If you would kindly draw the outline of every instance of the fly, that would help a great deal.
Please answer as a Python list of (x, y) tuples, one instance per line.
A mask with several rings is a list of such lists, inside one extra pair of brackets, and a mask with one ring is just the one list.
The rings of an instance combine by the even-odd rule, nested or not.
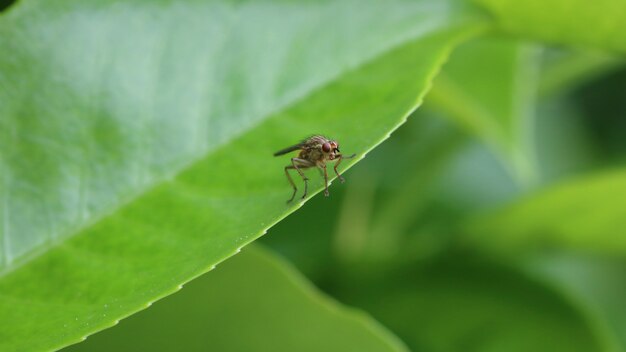
[(291, 197), (287, 202), (291, 202), (294, 198), (297, 192), (297, 188), (289, 172), (290, 169), (295, 169), (303, 179), (305, 188), (302, 200), (307, 196), (308, 184), (308, 179), (302, 170), (314, 167), (318, 167), (323, 172), (325, 184), (324, 196), (329, 196), (328, 185), (328, 178), (326, 162), (336, 160), (333, 168), (336, 174), (342, 183), (346, 181), (339, 173), (337, 168), (343, 159), (355, 158), (356, 154), (347, 157), (342, 155), (339, 149), (339, 142), (320, 135), (314, 135), (295, 145), (286, 148), (276, 152), (273, 156), (278, 156), (286, 154), (293, 151), (299, 150), (298, 156), (291, 159), (291, 165), (285, 166), (284, 170), (287, 178), (293, 189), (293, 193)]

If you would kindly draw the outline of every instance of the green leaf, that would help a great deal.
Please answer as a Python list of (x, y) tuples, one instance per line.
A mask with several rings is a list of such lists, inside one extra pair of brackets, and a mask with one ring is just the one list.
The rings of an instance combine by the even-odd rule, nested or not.
[[(83, 3), (75, 0), (65, 0), (65, 5), (24, 2), (5, 15), (0, 23), (3, 51), (12, 52), (0, 62), (2, 89), (0, 99), (3, 202), (3, 259), (0, 264), (4, 267), (40, 246), (71, 233), (101, 217), (155, 185), (171, 179), (173, 175), (290, 106), (308, 97), (345, 73), (398, 45), (432, 34), (457, 22), (450, 10), (429, 2), (412, 4), (400, 1), (381, 16), (376, 2), (361, 6), (360, 14), (350, 21), (337, 20), (336, 13), (351, 13), (353, 2), (315, 3), (301, 7), (271, 2), (264, 5), (245, 4), (234, 6), (219, 2), (211, 4), (190, 0), (180, 4), (131, 2), (123, 5)], [(281, 140), (272, 140), (272, 149), (295, 143), (313, 131), (289, 125), (292, 136)], [(314, 131), (333, 134), (338, 127), (322, 125), (322, 116)], [(291, 20), (275, 21), (273, 15)]]
[(119, 326), (94, 335), (84, 342), (64, 349), (64, 351), (169, 351), (180, 350), (182, 345), (186, 351), (247, 351), (406, 351), (399, 340), (386, 331), (372, 319), (359, 312), (344, 307), (320, 293), (296, 271), (286, 263), (257, 246), (249, 246), (239, 255), (226, 262), (216, 270), (193, 281), (177, 294), (156, 303), (152, 308), (121, 322)]
[(535, 98), (538, 74), (538, 48), (500, 37), (489, 36), (481, 38), (461, 45), (453, 54), (441, 73), (437, 78), (434, 86), (426, 101), (471, 134), (476, 136), (485, 143), (504, 160), (504, 164), (510, 168), (510, 174), (522, 184), (530, 184), (535, 180), (536, 176), (532, 146)]
[(623, 201), (626, 197), (626, 169), (616, 169), (608, 171), (600, 172), (549, 187), (496, 211), (485, 213), (469, 221), (468, 230), (470, 235), (463, 239), (484, 248), (506, 253), (514, 252), (524, 253), (530, 250), (543, 250), (552, 248), (573, 249), (580, 251), (623, 256), (626, 251), (626, 219), (623, 212)]
[(378, 277), (368, 275), (365, 279), (349, 280), (343, 278), (333, 283), (336, 288), (338, 297), (344, 302), (365, 309), (396, 333), (412, 350), (423, 351), (604, 351), (607, 342), (597, 327), (589, 322), (588, 316), (560, 293), (510, 267), (458, 253), (449, 253), (433, 260), (418, 262), (384, 273)]
[(546, 256), (536, 256), (525, 259), (523, 265), (529, 274), (563, 292), (576, 301), (577, 305), (588, 312), (588, 314), (604, 333), (611, 346), (607, 351), (622, 351), (626, 349), (626, 307), (623, 303), (623, 299), (626, 294), (626, 280), (624, 276), (626, 265), (622, 257), (621, 259), (593, 256), (576, 255), (572, 253)]
[[(180, 285), (203, 273), (261, 235), (266, 229), (301, 205), (284, 203), (291, 191), (282, 171), (288, 160), (271, 157), (272, 153), (312, 133), (324, 133), (341, 140), (344, 153), (356, 152), (359, 159), (389, 135), (419, 103), (452, 46), (483, 27), (465, 8), (433, 1), (387, 3), (355, 1), (288, 3), (283, 1), (227, 3), (194, 1), (170, 2), (65, 1), (50, 3), (22, 1), (0, 18), (0, 51), (13, 53), (0, 57), (0, 144), (2, 172), (1, 203), (0, 350), (50, 349), (65, 346), (106, 327), (179, 289)], [(322, 180), (312, 173), (311, 195), (322, 190)]]
[(484, 6), (495, 18), (501, 28), (513, 34), (557, 44), (564, 44), (581, 47), (586, 46), (617, 52), (622, 54), (626, 53), (626, 20), (626, 3), (622, 0), (599, 0), (595, 1), (577, 0), (530, 0), (526, 1), (504, 0), (472, 0), (478, 4)]
[(569, 92), (585, 83), (624, 67), (625, 61), (621, 57), (593, 51), (563, 51), (553, 50), (547, 52), (543, 64), (539, 89), (540, 95), (544, 97), (556, 94), (556, 93)]

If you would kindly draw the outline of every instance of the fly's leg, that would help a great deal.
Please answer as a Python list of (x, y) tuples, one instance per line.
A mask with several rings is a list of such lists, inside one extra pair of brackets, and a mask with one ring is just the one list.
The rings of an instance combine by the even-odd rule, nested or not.
[(324, 194), (327, 198), (329, 196), (328, 185), (328, 179), (327, 168), (325, 164), (324, 164), (319, 167), (324, 170), (323, 171), (323, 172), (325, 184)]
[(310, 168), (315, 165), (309, 161), (304, 159), (294, 158), (290, 159), (293, 164), (285, 167), (285, 173), (293, 189), (293, 193), (291, 198), (286, 202), (291, 202), (294, 198), (297, 191), (297, 188), (290, 175), (288, 171), (290, 169), (295, 169), (303, 179), (305, 186), (304, 193), (302, 199), (306, 197), (308, 190), (308, 179), (302, 171), (302, 169)]
[(294, 198), (297, 191), (297, 188), (295, 184), (288, 171), (290, 169), (294, 169), (294, 167), (292, 166), (285, 166), (284, 170), (287, 178), (289, 182), (293, 189), (293, 193), (291, 197), (287, 202), (287, 203), (291, 202)]
[(337, 168), (341, 162), (343, 158), (341, 157), (339, 157), (336, 162), (334, 166), (334, 170), (339, 179), (340, 179), (341, 183), (344, 183), (345, 181), (345, 180), (339, 173), (337, 169)]
[(337, 168), (343, 159), (350, 159), (355, 157), (356, 155), (357, 154), (352, 154), (352, 155), (348, 157), (343, 157), (345, 156), (341, 155), (337, 158), (337, 161), (334, 166), (334, 170), (339, 179), (340, 179), (341, 183), (344, 183), (345, 181), (345, 180), (339, 173), (337, 169)]

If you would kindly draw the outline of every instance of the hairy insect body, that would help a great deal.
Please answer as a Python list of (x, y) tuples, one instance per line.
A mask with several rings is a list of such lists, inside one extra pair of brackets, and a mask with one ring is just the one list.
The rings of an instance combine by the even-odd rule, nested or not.
[(313, 149), (302, 149), (299, 154), (298, 158), (307, 160), (316, 161), (317, 163), (324, 162), (324, 158), (325, 158), (324, 154), (319, 150), (315, 149), (311, 148)]
[(285, 166), (285, 174), (293, 189), (292, 197), (288, 201), (292, 201), (297, 191), (295, 184), (288, 171), (288, 170), (295, 169), (303, 179), (305, 187), (302, 199), (306, 198), (308, 186), (308, 179), (301, 170), (313, 167), (318, 167), (323, 173), (325, 181), (325, 187), (324, 194), (328, 197), (328, 178), (326, 166), (327, 161), (336, 160), (334, 170), (341, 182), (345, 181), (343, 177), (337, 172), (337, 167), (343, 159), (353, 158), (355, 154), (345, 158), (340, 152), (338, 142), (319, 135), (314, 135), (297, 144), (281, 150), (275, 153), (274, 156), (283, 155), (293, 151), (299, 150), (298, 157), (291, 158), (291, 165)]

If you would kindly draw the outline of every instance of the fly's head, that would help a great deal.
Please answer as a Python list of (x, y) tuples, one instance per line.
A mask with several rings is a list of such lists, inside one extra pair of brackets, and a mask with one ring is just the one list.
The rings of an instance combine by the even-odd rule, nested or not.
[(340, 155), (339, 147), (339, 143), (336, 141), (330, 140), (324, 143), (323, 143), (321, 147), (322, 151), (328, 160), (333, 160)]

